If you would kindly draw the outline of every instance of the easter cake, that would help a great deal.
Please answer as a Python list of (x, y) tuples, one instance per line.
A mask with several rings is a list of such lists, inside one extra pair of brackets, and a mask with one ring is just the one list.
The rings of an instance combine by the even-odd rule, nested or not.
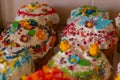
[(109, 62), (106, 58), (105, 56), (99, 49), (98, 43), (91, 44), (89, 48), (87, 49), (82, 48), (84, 47), (73, 47), (71, 44), (70, 45), (68, 40), (62, 40), (59, 45), (60, 49), (56, 55), (52, 57), (50, 61), (48, 63), (49, 66), (52, 67), (56, 67), (62, 70), (66, 73), (71, 75), (72, 76), (77, 78), (77, 80), (108, 80), (110, 78), (112, 71), (112, 67)]
[(115, 27), (112, 24), (112, 20), (102, 18), (101, 16), (95, 17), (81, 16), (83, 17), (78, 17), (80, 18), (76, 19), (69, 24), (67, 25), (65, 29), (63, 29), (62, 34), (62, 39), (67, 39), (70, 43), (72, 45), (75, 47), (76, 45), (76, 47), (80, 45), (85, 48), (89, 48), (88, 47), (95, 42), (97, 42), (99, 44), (99, 48), (104, 51), (104, 52), (111, 63), (112, 64), (114, 52), (115, 46), (118, 40), (118, 37), (117, 36)]
[(50, 27), (53, 27), (53, 29), (56, 29), (58, 25), (59, 21), (59, 17), (56, 11), (51, 7), (50, 7), (46, 4), (41, 4), (38, 2), (34, 3), (32, 3), (28, 5), (22, 5), (20, 9), (18, 10), (17, 15), (15, 19), (15, 20), (19, 21), (24, 19), (29, 20), (29, 19), (33, 19), (37, 21), (39, 25), (46, 25)]
[[(28, 49), (30, 53), (30, 55), (34, 61), (35, 63), (37, 68), (38, 62), (36, 60), (39, 59), (43, 58), (48, 52), (49, 54), (49, 50), (51, 50), (52, 52), (52, 53), (50, 52), (50, 55), (53, 55), (53, 52), (52, 49), (56, 40), (56, 36), (55, 33), (52, 28), (51, 28), (47, 26), (39, 26), (36, 20), (32, 19), (28, 19), (30, 20), (24, 20), (17, 22), (19, 21), (14, 21), (9, 27), (7, 30), (3, 31), (2, 35), (0, 37), (0, 50), (6, 50), (4, 51), (8, 54), (12, 53), (16, 53), (20, 50), (15, 48), (20, 48), (22, 47)], [(37, 62), (37, 65), (36, 63)]]

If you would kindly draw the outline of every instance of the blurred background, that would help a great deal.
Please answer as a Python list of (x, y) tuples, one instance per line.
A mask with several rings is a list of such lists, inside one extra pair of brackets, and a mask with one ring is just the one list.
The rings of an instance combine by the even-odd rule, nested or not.
[(1, 21), (2, 25), (6, 25), (14, 20), (15, 17), (18, 9), (19, 9), (21, 5), (26, 4), (28, 4), (34, 1), (34, 2), (38, 1), (36, 2), (46, 3), (50, 6), (56, 9), (60, 16), (61, 20), (61, 24), (65, 24), (67, 19), (69, 16), (71, 9), (73, 9), (84, 5), (88, 5), (97, 6), (97, 7), (107, 11), (110, 12), (110, 18), (113, 19), (117, 16), (118, 12), (120, 12), (120, 0), (0, 0), (0, 23)]

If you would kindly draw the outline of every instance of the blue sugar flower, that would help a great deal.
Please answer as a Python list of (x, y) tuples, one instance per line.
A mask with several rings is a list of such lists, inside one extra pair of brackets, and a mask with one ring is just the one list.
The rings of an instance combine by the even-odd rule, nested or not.
[(86, 16), (82, 17), (81, 18), (81, 19), (78, 23), (79, 26), (81, 26), (85, 25), (86, 21), (91, 21), (89, 20), (93, 19)]
[(9, 30), (7, 31), (12, 34), (16, 32), (18, 29), (18, 27), (16, 26), (11, 25)]
[(80, 26), (84, 26), (82, 25), (86, 26), (86, 22), (92, 22), (90, 21), (94, 22), (94, 26), (93, 24), (92, 27), (95, 26), (96, 29), (99, 30), (104, 28), (108, 25), (111, 24), (112, 20), (107, 20), (103, 19), (100, 15), (97, 19), (98, 20), (94, 20), (93, 21), (94, 17), (90, 17), (84, 16), (85, 17), (81, 17), (81, 18), (78, 22), (79, 27)]
[(78, 15), (78, 13), (77, 12), (73, 12), (72, 14), (73, 18), (77, 17)]
[(88, 9), (87, 11), (86, 9), (86, 14), (90, 15), (91, 14), (97, 11), (90, 9)]
[(33, 19), (29, 19), (28, 21), (31, 26), (38, 26), (38, 22)]
[(70, 62), (72, 64), (77, 64), (79, 62), (80, 58), (74, 54), (73, 54), (68, 58), (68, 62)]
[(95, 20), (96, 28), (97, 29), (102, 29), (108, 25), (111, 24), (112, 20), (103, 20), (101, 16), (100, 15), (96, 21)]

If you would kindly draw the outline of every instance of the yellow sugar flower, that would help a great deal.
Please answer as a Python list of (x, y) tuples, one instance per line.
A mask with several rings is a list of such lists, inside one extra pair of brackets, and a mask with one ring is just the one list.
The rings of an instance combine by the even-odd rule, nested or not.
[(114, 80), (120, 80), (120, 74), (118, 74), (117, 77), (116, 76)]
[(36, 37), (40, 40), (45, 40), (47, 37), (46, 33), (41, 29), (39, 29), (36, 33)]
[(28, 7), (28, 9), (34, 10), (42, 6), (38, 3), (31, 3)]
[(27, 80), (27, 76), (26, 75), (22, 75), (21, 80)]
[(98, 56), (99, 52), (99, 48), (98, 43), (95, 43), (91, 45), (89, 49), (89, 53), (90, 55), (95, 57)]
[(61, 41), (59, 46), (62, 51), (65, 51), (71, 48), (71, 47), (68, 41), (66, 40), (62, 40), (64, 41)]
[(14, 60), (12, 63), (11, 61), (10, 67), (11, 69), (14, 68), (15, 62)]
[(3, 53), (4, 52), (0, 51), (0, 55), (3, 55)]
[(6, 67), (5, 69), (2, 70), (2, 73), (6, 73), (7, 71)]
[(0, 63), (1, 63), (5, 60), (3, 58), (0, 58)]

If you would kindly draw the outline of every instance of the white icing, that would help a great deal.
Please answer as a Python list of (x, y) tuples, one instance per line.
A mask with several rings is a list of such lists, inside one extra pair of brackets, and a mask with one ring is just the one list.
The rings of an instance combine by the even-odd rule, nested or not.
[[(96, 58), (86, 55), (88, 54), (87, 51), (83, 51), (79, 52), (81, 51), (77, 49), (79, 51), (76, 51), (76, 48), (74, 48), (73, 50), (72, 48), (72, 53), (75, 54), (79, 55), (77, 56), (82, 56), (84, 60), (85, 59), (88, 60), (90, 63), (90, 65), (86, 66), (81, 66), (77, 64), (73, 65), (73, 66), (73, 70), (69, 70), (69, 71), (71, 75), (72, 76), (73, 76), (72, 73), (77, 72), (82, 72), (92, 70), (96, 67), (94, 66), (100, 65), (102, 61), (106, 64), (105, 65), (104, 70), (105, 68), (104, 80), (108, 80), (111, 75), (111, 69), (112, 67), (106, 58), (103, 53), (100, 53), (101, 57), (100, 58)], [(72, 65), (72, 64), (69, 63), (67, 59), (70, 57), (67, 55), (65, 55), (65, 52), (69, 52), (70, 51), (61, 52), (59, 51), (52, 59), (51, 61), (55, 62), (54, 63), (53, 67), (54, 66), (55, 66), (61, 69), (66, 67), (67, 69), (67, 67)], [(66, 63), (62, 63), (64, 64), (60, 63), (60, 61), (63, 57), (65, 62), (66, 60)], [(89, 80), (96, 80), (93, 78), (91, 79)], [(96, 61), (93, 61), (93, 59), (96, 59)], [(76, 52), (74, 52), (75, 50)]]
[(20, 20), (27, 19), (28, 20), (29, 19), (33, 19), (37, 21), (40, 25), (46, 25), (48, 21), (49, 22), (52, 22), (52, 24), (58, 24), (60, 20), (59, 21), (59, 17), (57, 13), (56, 12), (52, 14), (48, 14), (46, 15), (46, 11), (45, 13), (42, 9), (46, 9), (48, 11), (52, 10), (52, 8), (48, 6), (42, 6), (36, 9), (31, 12), (28, 12), (29, 9), (27, 5), (25, 8), (20, 8), (19, 10), (26, 13), (31, 14), (45, 14), (45, 15), (35, 16), (22, 15), (21, 13), (21, 15), (17, 14), (16, 18), (14, 19), (18, 21)]
[[(62, 39), (66, 39), (69, 40), (70, 44), (73, 44), (73, 46), (77, 46), (77, 44), (80, 44), (84, 46), (88, 47), (93, 43), (99, 41), (101, 41), (100, 45), (99, 43), (99, 48), (102, 49), (108, 49), (108, 48), (117, 43), (118, 39), (116, 33), (114, 33), (110, 35), (109, 35), (112, 31), (116, 32), (116, 31), (115, 27), (111, 24), (107, 25), (105, 28), (98, 30), (94, 27), (97, 25), (93, 26), (93, 28), (89, 28), (85, 27), (85, 25), (80, 26), (78, 23), (81, 21), (82, 21), (80, 17), (79, 20), (73, 22), (72, 24), (68, 25), (67, 26), (65, 30), (66, 32), (67, 33), (63, 33)], [(104, 31), (104, 33), (99, 33), (99, 31)], [(72, 38), (75, 40), (71, 40), (71, 41), (68, 39)], [(92, 18), (95, 20), (98, 18)], [(75, 30), (72, 30), (73, 27)], [(95, 33), (97, 35), (95, 36), (94, 36)], [(114, 40), (113, 44), (112, 41), (112, 40)], [(77, 36), (77, 32), (79, 33)], [(83, 30), (81, 29), (82, 27), (83, 29)], [(75, 35), (72, 34), (75, 33)], [(93, 35), (90, 35), (92, 33)], [(86, 42), (86, 44), (83, 43)], [(106, 36), (107, 38), (104, 37)], [(64, 30), (62, 31), (64, 32)], [(87, 35), (88, 33), (89, 35)], [(91, 38), (91, 42), (90, 40)], [(74, 45), (73, 43), (74, 41)], [(110, 44), (111, 46), (109, 46)]]

